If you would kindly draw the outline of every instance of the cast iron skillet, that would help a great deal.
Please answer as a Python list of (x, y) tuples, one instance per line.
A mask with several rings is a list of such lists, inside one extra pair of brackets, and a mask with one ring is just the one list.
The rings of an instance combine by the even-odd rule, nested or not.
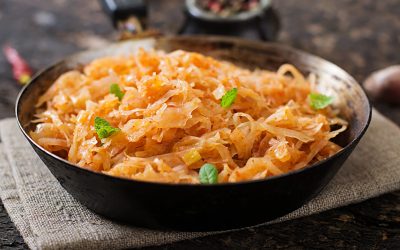
[[(16, 106), (16, 114), (21, 130), (38, 155), (64, 188), (81, 203), (95, 212), (106, 217), (138, 226), (160, 229), (172, 229), (196, 231), (228, 229), (253, 225), (271, 220), (284, 215), (298, 208), (317, 195), (333, 177), (353, 150), (365, 132), (370, 121), (371, 109), (368, 99), (359, 85), (351, 76), (337, 66), (318, 57), (290, 48), (275, 44), (254, 42), (231, 38), (196, 36), (190, 37), (166, 37), (127, 41), (115, 44), (100, 50), (83, 52), (72, 56), (42, 71), (21, 91)], [(236, 183), (209, 185), (171, 184), (153, 183), (113, 177), (81, 168), (45, 150), (30, 138), (29, 133), (35, 126), (31, 121), (35, 112), (34, 106), (40, 95), (44, 93), (60, 74), (69, 70), (78, 68), (96, 58), (108, 55), (124, 54), (135, 51), (138, 47), (153, 48), (169, 51), (180, 49), (199, 52), (232, 62), (251, 69), (256, 67), (275, 71), (281, 64), (291, 63), (298, 67), (305, 74), (312, 72), (318, 76), (321, 83), (319, 87), (327, 94), (334, 96), (334, 105), (340, 108), (342, 117), (348, 120), (350, 125), (346, 132), (336, 138), (336, 142), (345, 147), (341, 151), (329, 158), (307, 168), (279, 176), (261, 180)]]

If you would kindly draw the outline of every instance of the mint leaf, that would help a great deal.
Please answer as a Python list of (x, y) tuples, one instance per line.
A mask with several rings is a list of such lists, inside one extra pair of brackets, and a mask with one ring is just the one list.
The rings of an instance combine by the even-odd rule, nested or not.
[(307, 97), (309, 97), (310, 105), (312, 108), (316, 110), (325, 108), (333, 102), (333, 97), (328, 96), (321, 94), (316, 93), (312, 93)]
[(215, 166), (212, 164), (206, 163), (208, 164), (204, 164), (200, 169), (199, 173), (200, 183), (205, 184), (214, 184), (218, 182), (218, 172)]
[(225, 93), (221, 100), (221, 103), (220, 103), (223, 108), (229, 108), (234, 102), (237, 96), (238, 91), (237, 88), (233, 88)]
[(110, 93), (111, 93), (118, 97), (119, 100), (121, 101), (124, 95), (124, 94), (121, 90), (118, 84), (111, 84), (110, 87)]
[(98, 117), (96, 117), (94, 122), (94, 126), (97, 134), (100, 139), (106, 138), (110, 136), (114, 133), (118, 132), (121, 129), (112, 127), (109, 122), (108, 123), (105, 119)]

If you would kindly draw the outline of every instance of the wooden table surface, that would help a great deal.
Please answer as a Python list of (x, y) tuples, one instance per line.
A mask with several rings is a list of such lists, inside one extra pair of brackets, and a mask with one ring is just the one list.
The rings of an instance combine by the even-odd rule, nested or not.
[[(400, 2), (396, 0), (361, 0), (357, 1), (347, 0), (301, 0), (280, 0), (273, 3), (281, 19), (282, 28), (277, 41), (316, 54), (337, 64), (349, 72), (360, 82), (372, 71), (393, 64), (400, 64)], [(281, 248), (290, 249), (338, 248), (379, 249), (400, 249), (400, 190), (357, 204), (336, 209), (308, 217), (273, 225), (179, 242), (160, 247), (166, 249), (217, 249), (224, 248), (239, 249)], [(114, 39), (116, 34), (107, 18), (101, 11), (97, 1), (61, 0), (46, 1), (42, 0), (1, 0), (0, 5), (0, 45), (10, 42), (23, 54), (35, 69), (39, 69), (77, 51), (100, 46)], [(152, 0), (150, 10), (151, 25), (160, 29), (169, 34), (174, 34), (184, 22), (181, 0), (168, 1)], [(20, 88), (12, 79), (11, 70), (4, 57), (0, 54), (0, 118), (13, 116), (15, 98)], [(27, 249), (26, 245), (11, 221), (0, 201), (0, 249)], [(400, 125), (400, 108), (381, 104), (374, 104), (378, 109)]]

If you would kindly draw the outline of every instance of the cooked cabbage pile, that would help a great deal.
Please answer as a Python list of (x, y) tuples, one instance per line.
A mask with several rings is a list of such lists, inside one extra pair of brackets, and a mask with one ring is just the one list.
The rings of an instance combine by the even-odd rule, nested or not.
[(338, 152), (342, 148), (330, 140), (346, 129), (348, 123), (337, 116), (337, 112), (330, 106), (332, 98), (316, 91), (315, 77), (305, 78), (294, 66), (287, 64), (281, 66), (277, 72), (262, 70), (251, 71), (232, 64), (199, 54), (179, 50), (170, 53), (142, 49), (131, 55), (96, 59), (84, 67), (83, 72), (76, 70), (63, 73), (37, 102), (36, 129), (29, 134), (43, 148), (81, 167), (115, 176), (153, 182), (186, 183), (215, 183), (234, 182), (266, 178), (309, 166)]

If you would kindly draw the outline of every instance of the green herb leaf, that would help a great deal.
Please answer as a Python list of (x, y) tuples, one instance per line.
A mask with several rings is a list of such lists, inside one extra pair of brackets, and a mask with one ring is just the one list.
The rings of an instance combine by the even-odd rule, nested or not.
[(121, 129), (112, 127), (109, 122), (108, 122), (104, 119), (96, 116), (94, 126), (97, 134), (100, 139), (106, 138), (119, 131)]
[(309, 96), (310, 106), (314, 109), (319, 110), (317, 109), (322, 109), (326, 107), (332, 103), (333, 101), (333, 97), (327, 96), (322, 94), (314, 93), (310, 93)]
[(214, 184), (218, 182), (218, 172), (215, 166), (212, 164), (206, 163), (208, 164), (204, 164), (200, 169), (199, 173), (200, 183), (205, 184)]
[(223, 108), (229, 108), (234, 102), (237, 96), (238, 90), (237, 88), (233, 88), (225, 93), (221, 100), (221, 103), (220, 103)]
[(110, 87), (110, 93), (111, 93), (118, 97), (119, 100), (121, 101), (124, 95), (124, 94), (121, 90), (118, 84), (111, 84)]

